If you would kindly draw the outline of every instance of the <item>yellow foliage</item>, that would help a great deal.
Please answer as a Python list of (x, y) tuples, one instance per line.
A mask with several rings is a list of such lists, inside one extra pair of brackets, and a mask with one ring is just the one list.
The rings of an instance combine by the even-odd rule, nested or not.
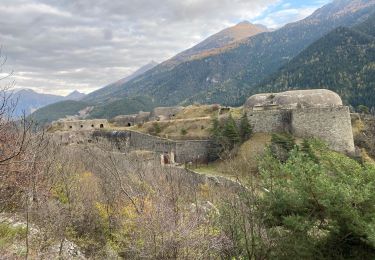
[(200, 184), (199, 187), (199, 193), (202, 197), (204, 199), (208, 199), (210, 194), (210, 189), (208, 184), (206, 183), (204, 184)]
[(359, 134), (364, 130), (365, 126), (362, 120), (360, 119), (354, 121), (352, 127), (353, 135), (355, 136)]
[(134, 205), (129, 203), (129, 204), (122, 208), (121, 212), (121, 216), (125, 218), (126, 219), (132, 220), (136, 219), (137, 215), (137, 212), (134, 206)]
[(108, 220), (110, 215), (113, 214), (113, 211), (109, 206), (99, 202), (96, 202), (95, 205), (96, 210), (97, 208), (98, 213), (102, 220), (106, 221)]

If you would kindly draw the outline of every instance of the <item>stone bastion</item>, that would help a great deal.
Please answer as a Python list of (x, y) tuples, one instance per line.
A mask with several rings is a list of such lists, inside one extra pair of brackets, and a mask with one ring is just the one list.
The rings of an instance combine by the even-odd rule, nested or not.
[(349, 108), (344, 105), (339, 95), (329, 90), (323, 89), (315, 90), (302, 90), (288, 91), (280, 93), (270, 93), (258, 94), (250, 97), (244, 105), (244, 110), (247, 114), (249, 121), (253, 128), (254, 132), (274, 133), (281, 132), (288, 132), (297, 137), (304, 138), (318, 138), (326, 142), (330, 148), (337, 151), (351, 154), (355, 152), (350, 113)]

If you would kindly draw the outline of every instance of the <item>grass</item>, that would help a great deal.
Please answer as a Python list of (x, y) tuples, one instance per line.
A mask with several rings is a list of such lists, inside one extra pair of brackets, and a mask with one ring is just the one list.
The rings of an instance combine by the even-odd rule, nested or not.
[(25, 238), (26, 234), (26, 228), (23, 226), (15, 226), (10, 224), (6, 222), (2, 222), (1, 224), (0, 222), (0, 249), (3, 249), (12, 244), (14, 240), (17, 240)]
[(218, 115), (219, 107), (220, 106), (214, 105), (191, 105), (186, 107), (175, 116), (175, 119), (188, 119), (205, 118), (210, 117), (208, 118), (214, 117)]
[(193, 139), (206, 139), (210, 137), (211, 118), (195, 118), (191, 119), (180, 119), (164, 121), (154, 122), (147, 122), (142, 125), (138, 126), (134, 126), (129, 129), (145, 133), (154, 134), (153, 131), (155, 127), (155, 124), (157, 124), (159, 129), (158, 133), (156, 135), (160, 137), (179, 140), (184, 139), (184, 140)]

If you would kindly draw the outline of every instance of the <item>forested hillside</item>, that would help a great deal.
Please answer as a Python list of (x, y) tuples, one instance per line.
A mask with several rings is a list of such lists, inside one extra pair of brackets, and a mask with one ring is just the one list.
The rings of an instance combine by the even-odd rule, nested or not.
[(77, 115), (79, 111), (89, 106), (89, 104), (85, 102), (79, 101), (73, 101), (67, 100), (69, 101), (63, 101), (52, 104), (39, 109), (30, 115), (30, 119), (31, 118), (38, 123), (42, 125), (59, 119), (68, 116), (72, 116)]
[(290, 24), (276, 31), (263, 33), (252, 37), (238, 46), (221, 53), (184, 62), (171, 69), (167, 69), (160, 65), (121, 86), (117, 91), (112, 93), (111, 97), (147, 95), (153, 98), (158, 102), (167, 105), (198, 102), (207, 103), (219, 103), (231, 105), (237, 105), (242, 104), (250, 90), (257, 84), (276, 71), (284, 64), (300, 53), (306, 47), (330, 31), (340, 26), (352, 26), (367, 18), (374, 9), (375, 0), (365, 1), (356, 1), (338, 0), (319, 9), (309, 17), (301, 21)]
[(371, 107), (375, 107), (375, 28), (375, 15), (373, 15), (367, 20), (361, 24), (352, 28), (341, 27), (334, 30), (310, 46), (286, 65), (281, 68), (277, 73), (259, 85), (253, 90), (260, 92), (276, 92), (293, 89), (300, 89), (321, 88), (330, 89), (338, 93), (342, 96), (346, 103), (354, 106), (363, 105)]

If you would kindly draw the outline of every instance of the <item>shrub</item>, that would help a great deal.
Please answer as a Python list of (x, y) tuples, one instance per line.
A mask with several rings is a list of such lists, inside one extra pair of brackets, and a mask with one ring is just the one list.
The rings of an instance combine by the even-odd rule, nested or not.
[(187, 131), (184, 127), (183, 130), (182, 128), (180, 132), (181, 134), (181, 135), (185, 136), (187, 133)]
[(158, 122), (154, 122), (149, 130), (149, 134), (153, 135), (157, 135), (161, 133), (162, 130), (159, 123)]

